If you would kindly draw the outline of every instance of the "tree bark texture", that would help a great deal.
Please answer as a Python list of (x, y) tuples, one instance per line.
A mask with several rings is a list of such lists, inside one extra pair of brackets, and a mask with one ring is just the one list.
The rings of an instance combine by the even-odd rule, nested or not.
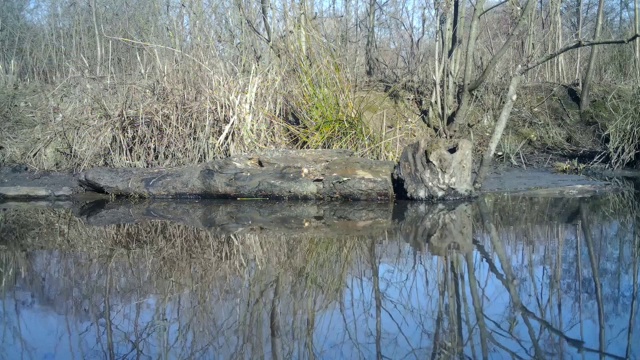
[[(590, 100), (589, 96), (594, 69), (596, 59), (597, 55), (597, 47), (593, 46), (591, 50), (591, 54), (590, 55), (586, 73), (583, 80), (582, 89), (580, 100), (580, 112), (585, 111), (589, 108), (589, 104)], [(594, 41), (599, 41), (602, 26), (604, 9), (604, 0), (599, 0), (594, 36)]]
[(81, 175), (81, 184), (91, 190), (116, 195), (162, 198), (250, 198), (328, 200), (389, 200), (395, 198), (392, 182), (393, 162), (377, 161), (354, 157), (352, 152), (347, 150), (277, 150), (267, 154), (236, 156), (196, 166), (167, 169), (118, 169), (98, 168), (89, 170)]

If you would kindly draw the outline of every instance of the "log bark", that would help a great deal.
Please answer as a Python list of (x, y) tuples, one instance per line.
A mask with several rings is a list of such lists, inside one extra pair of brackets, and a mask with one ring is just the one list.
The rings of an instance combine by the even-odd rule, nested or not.
[(236, 156), (196, 166), (167, 169), (118, 169), (98, 168), (89, 170), (81, 175), (80, 183), (89, 190), (118, 195), (160, 198), (225, 198), (229, 199), (248, 198), (327, 200), (390, 200), (395, 197), (392, 182), (393, 162), (369, 160), (352, 156), (353, 152), (346, 150), (278, 150), (263, 154)]

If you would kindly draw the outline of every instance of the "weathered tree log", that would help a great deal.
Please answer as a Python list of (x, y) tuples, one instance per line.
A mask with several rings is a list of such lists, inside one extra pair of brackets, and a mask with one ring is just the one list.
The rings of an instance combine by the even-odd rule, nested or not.
[(350, 150), (276, 150), (265, 154), (236, 156), (200, 165), (168, 169), (117, 169), (99, 168), (88, 170), (80, 176), (80, 184), (91, 190), (116, 195), (121, 195), (160, 198), (242, 198), (352, 200), (389, 200), (395, 198), (392, 182), (393, 162), (377, 161), (354, 157)]
[(399, 197), (415, 200), (426, 200), (437, 201), (466, 198), (472, 195), (472, 144), (466, 140), (429, 139), (417, 142), (406, 147), (403, 152), (400, 161), (395, 170), (394, 175), (397, 187), (396, 192)]

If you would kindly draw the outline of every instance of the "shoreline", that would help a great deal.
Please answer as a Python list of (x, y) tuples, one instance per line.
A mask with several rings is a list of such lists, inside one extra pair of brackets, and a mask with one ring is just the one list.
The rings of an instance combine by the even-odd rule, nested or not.
[[(615, 190), (616, 186), (604, 180), (595, 179), (605, 177), (639, 177), (640, 173), (629, 170), (599, 172), (595, 172), (585, 175), (558, 173), (553, 171), (550, 167), (525, 169), (506, 166), (494, 166), (490, 172), (481, 190), (477, 191), (475, 195), (480, 195), (494, 193), (502, 193), (529, 196), (589, 196)], [(113, 195), (92, 191), (87, 189), (81, 185), (82, 173), (75, 174), (60, 172), (35, 172), (28, 170), (26, 166), (17, 165), (6, 167), (0, 167), (0, 202), (13, 201), (31, 201), (54, 200), (82, 201), (113, 198)], [(201, 199), (214, 199), (223, 197), (200, 196), (190, 197), (156, 197), (160, 199), (170, 200)], [(271, 201), (267, 196), (263, 200)], [(131, 196), (117, 196), (126, 198)], [(388, 199), (394, 201), (397, 199)]]

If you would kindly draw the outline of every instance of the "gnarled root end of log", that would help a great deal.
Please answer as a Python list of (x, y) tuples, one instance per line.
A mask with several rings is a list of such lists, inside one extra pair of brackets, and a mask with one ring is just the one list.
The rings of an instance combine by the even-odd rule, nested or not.
[(419, 200), (438, 201), (467, 198), (473, 196), (472, 177), (472, 144), (467, 140), (457, 140), (437, 139), (435, 140), (422, 140), (406, 147), (394, 172), (395, 190), (398, 197), (413, 200)]

